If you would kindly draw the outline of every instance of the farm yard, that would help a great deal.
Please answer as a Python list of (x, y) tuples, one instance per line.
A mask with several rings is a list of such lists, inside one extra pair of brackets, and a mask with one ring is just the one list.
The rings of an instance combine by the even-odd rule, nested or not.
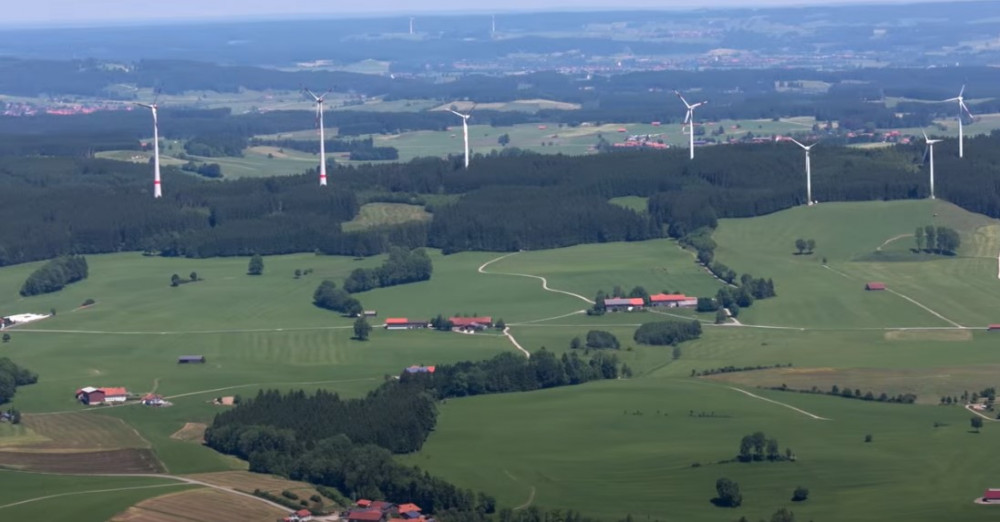
[[(386, 317), (430, 318), (438, 314), (502, 317), (515, 341), (528, 350), (570, 351), (570, 339), (596, 329), (610, 332), (622, 342), (616, 355), (635, 372), (631, 378), (540, 391), (448, 400), (423, 450), (399, 459), (466, 487), (492, 492), (503, 506), (572, 506), (589, 515), (615, 521), (626, 513), (616, 499), (630, 497), (628, 513), (656, 520), (669, 505), (671, 515), (693, 521), (740, 517), (761, 518), (789, 504), (790, 491), (801, 484), (814, 492), (808, 501), (790, 506), (803, 519), (885, 520), (901, 512), (883, 498), (907, 497), (912, 520), (989, 520), (992, 514), (971, 503), (1000, 471), (983, 456), (1000, 435), (989, 421), (980, 433), (969, 432), (969, 413), (959, 406), (939, 406), (939, 398), (990, 387), (1000, 361), (988, 324), (996, 322), (998, 223), (939, 201), (823, 203), (750, 219), (720, 221), (716, 257), (736, 270), (774, 279), (778, 297), (759, 301), (724, 326), (688, 308), (585, 315), (598, 290), (643, 286), (647, 291), (712, 296), (724, 285), (695, 263), (693, 253), (668, 240), (601, 244), (514, 253), (430, 253), (435, 268), (432, 280), (357, 293), (365, 308), (378, 311), (375, 327)], [(302, 254), (266, 257), (263, 276), (246, 276), (247, 258), (179, 259), (124, 253), (88, 257), (91, 277), (54, 294), (0, 301), (0, 315), (57, 309), (56, 317), (11, 329), (3, 354), (40, 373), (39, 383), (19, 388), (13, 405), (26, 413), (22, 426), (0, 426), (0, 465), (73, 473), (101, 471), (167, 472), (242, 490), (292, 488), (281, 480), (246, 473), (246, 464), (200, 445), (202, 431), (224, 407), (212, 402), (220, 396), (253, 396), (260, 388), (327, 390), (357, 398), (408, 366), (485, 359), (502, 352), (520, 353), (499, 330), (463, 335), (424, 330), (392, 331), (376, 327), (366, 343), (351, 339), (353, 320), (312, 306), (312, 293), (323, 278), (340, 282), (355, 268), (373, 268), (384, 260)], [(234, 501), (206, 488), (180, 493), (151, 489), (108, 492), (119, 520), (176, 520), (198, 505), (224, 506)], [(638, 325), (672, 316), (701, 320), (704, 334), (678, 348), (641, 345), (632, 338)], [(83, 385), (124, 386), (137, 393), (156, 392), (175, 405), (169, 409), (135, 405), (88, 407), (76, 403), (72, 391)], [(742, 436), (761, 429), (795, 451), (796, 462), (719, 463), (734, 458)], [(907, 234), (929, 222), (959, 230), (963, 244), (956, 257), (911, 253)], [(917, 404), (898, 404), (766, 389), (784, 386), (791, 389), (842, 387), (878, 394), (914, 394)], [(743, 508), (723, 512), (708, 503), (719, 475), (739, 480), (747, 500)], [(0, 268), (0, 295), (12, 296), (37, 263)], [(780, 364), (784, 367), (691, 377), (718, 368)], [(204, 281), (171, 288), (170, 275), (194, 272)], [(816, 239), (814, 255), (794, 255), (798, 236)], [(379, 204), (366, 220), (375, 224), (397, 212)], [(272, 517), (265, 505), (249, 504), (245, 518)], [(178, 356), (203, 353), (206, 364), (177, 365)], [(865, 281), (885, 281), (887, 292), (865, 292)], [(29, 490), (6, 494), (8, 503), (34, 498)], [(31, 504), (6, 507), (0, 501), (0, 518), (18, 512)], [(76, 309), (86, 297), (96, 297), (96, 305)], [(943, 470), (964, 470), (941, 480)], [(56, 485), (69, 477), (50, 476)], [(295, 269), (313, 271), (296, 278)]]

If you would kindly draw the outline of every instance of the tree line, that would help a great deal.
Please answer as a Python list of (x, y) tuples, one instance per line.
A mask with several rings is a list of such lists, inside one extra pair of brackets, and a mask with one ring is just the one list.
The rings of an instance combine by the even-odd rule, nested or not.
[(337, 287), (333, 281), (327, 280), (323, 280), (315, 291), (313, 297), (313, 304), (318, 307), (338, 312), (344, 315), (351, 316), (357, 315), (363, 313), (363, 307), (359, 300), (353, 297), (345, 290)]
[(935, 227), (931, 225), (915, 228), (914, 236), (917, 246), (916, 253), (925, 252), (952, 255), (956, 253), (961, 244), (961, 239), (959, 234), (956, 230), (943, 226)]
[(31, 371), (14, 363), (11, 359), (4, 357), (0, 359), (0, 404), (7, 403), (14, 397), (17, 387), (36, 383), (38, 379), (38, 375)]
[(702, 332), (701, 322), (694, 320), (689, 321), (677, 320), (667, 320), (642, 324), (635, 332), (633, 337), (636, 342), (649, 345), (676, 345), (682, 342), (699, 338)]
[(88, 278), (88, 266), (84, 256), (69, 255), (50, 260), (30, 274), (20, 289), (20, 295), (24, 297), (59, 291), (67, 285)]

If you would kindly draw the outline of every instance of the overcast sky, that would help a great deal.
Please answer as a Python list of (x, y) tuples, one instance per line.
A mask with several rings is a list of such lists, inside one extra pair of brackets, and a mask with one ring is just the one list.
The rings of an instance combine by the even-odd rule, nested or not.
[[(8, 6), (0, 17), (0, 25), (94, 24), (99, 22), (158, 21), (229, 18), (256, 18), (270, 16), (293, 18), (310, 14), (322, 14), (328, 16), (356, 16), (365, 14), (406, 16), (423, 12), (464, 12), (545, 10), (653, 8), (657, 9), (703, 7), (818, 5), (873, 3), (869, 0), (775, 0), (361, 0), (80, 0), (8, 0), (17, 4)], [(901, 3), (901, 0), (883, 0), (878, 3)]]

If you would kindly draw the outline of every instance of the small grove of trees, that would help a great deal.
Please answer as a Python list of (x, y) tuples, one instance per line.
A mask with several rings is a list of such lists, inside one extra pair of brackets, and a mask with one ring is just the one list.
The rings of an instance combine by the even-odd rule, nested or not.
[(669, 320), (643, 324), (635, 331), (634, 340), (640, 343), (650, 345), (675, 345), (682, 342), (700, 337), (702, 330), (701, 324), (696, 320), (689, 321), (677, 320)]
[(742, 503), (742, 495), (738, 483), (730, 479), (723, 477), (716, 480), (716, 487), (717, 497), (712, 501), (717, 505), (723, 507), (728, 507), (732, 508), (739, 507)]
[(814, 252), (816, 243), (814, 239), (804, 239), (800, 238), (795, 240), (795, 247), (797, 250), (797, 255), (808, 254), (813, 254)]
[(334, 282), (325, 279), (317, 288), (313, 296), (313, 302), (315, 306), (326, 309), (339, 312), (348, 316), (352, 316), (363, 313), (363, 308), (360, 302), (342, 289), (338, 288)]
[(181, 276), (175, 273), (171, 277), (171, 286), (176, 287), (185, 284), (204, 280), (198, 276), (197, 272), (191, 272), (187, 279), (182, 278)]
[(390, 249), (388, 259), (379, 267), (372, 269), (359, 268), (354, 270), (344, 282), (344, 290), (350, 293), (356, 293), (378, 288), (398, 285), (413, 282), (429, 280), (433, 270), (431, 260), (424, 250), (420, 248), (409, 251), (402, 248), (394, 247)]
[(88, 278), (88, 266), (85, 257), (70, 255), (51, 260), (40, 267), (31, 274), (23, 284), (20, 290), (20, 295), (24, 297), (54, 292), (60, 290), (68, 284)]
[(199, 164), (193, 161), (189, 161), (181, 167), (182, 170), (196, 173), (205, 177), (215, 179), (223, 177), (221, 166), (216, 163), (203, 163)]
[(0, 359), (0, 404), (8, 402), (14, 397), (17, 387), (36, 383), (38, 379), (38, 375), (31, 371), (17, 365), (10, 359), (5, 357)]
[(619, 342), (615, 336), (609, 332), (600, 330), (592, 330), (587, 333), (586, 340), (586, 348), (603, 349), (619, 349)]
[(777, 439), (767, 437), (765, 433), (759, 431), (752, 434), (747, 435), (742, 438), (737, 456), (738, 462), (778, 461), (795, 460), (794, 454), (788, 448), (782, 455)]
[(264, 264), (263, 257), (259, 254), (254, 254), (249, 261), (247, 274), (249, 275), (258, 276), (263, 274), (264, 268)]
[(923, 252), (953, 255), (961, 245), (961, 239), (959, 233), (955, 230), (948, 227), (927, 225), (922, 227), (917, 227), (914, 235), (917, 246), (916, 252)]

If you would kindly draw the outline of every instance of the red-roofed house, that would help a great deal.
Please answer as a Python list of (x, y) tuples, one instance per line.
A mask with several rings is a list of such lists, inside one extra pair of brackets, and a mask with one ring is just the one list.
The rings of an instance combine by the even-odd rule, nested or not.
[(76, 391), (75, 397), (82, 403), (89, 405), (103, 404), (105, 399), (104, 392), (96, 388), (90, 387), (86, 387)]
[(356, 501), (356, 505), (360, 507), (366, 508), (370, 506), (372, 502), (371, 500), (365, 499), (360, 499)]
[(643, 308), (645, 303), (642, 298), (611, 298), (604, 300), (605, 308), (610, 311), (620, 311), (622, 310), (629, 311)]
[(680, 307), (693, 307), (697, 306), (697, 297), (690, 297), (683, 294), (661, 294), (650, 295), (650, 300), (651, 306)]
[(397, 508), (398, 512), (402, 514), (402, 513), (415, 512), (420, 512), (421, 508), (415, 504), (411, 503), (406, 503), (404, 504), (400, 504)]
[(405, 318), (386, 318), (384, 326), (387, 330), (403, 330), (423, 328), (428, 328), (429, 324), (427, 321), (416, 321)]
[(389, 510), (393, 507), (393, 504), (385, 501), (373, 501), (370, 506), (370, 509), (385, 512)]
[(988, 502), (993, 502), (1000, 501), (1000, 489), (991, 489), (986, 490), (982, 498), (983, 501)]
[(1000, 331), (1000, 324), (990, 324), (987, 328), (988, 331)]
[(285, 519), (288, 520), (302, 522), (307, 522), (312, 520), (312, 514), (309, 510), (305, 509), (301, 509), (293, 513)]
[(123, 387), (114, 387), (112, 388), (99, 388), (99, 390), (105, 394), (104, 402), (112, 403), (115, 402), (125, 402), (127, 399), (127, 390)]
[(492, 317), (488, 316), (484, 316), (482, 317), (451, 317), (449, 320), (454, 328), (469, 330), (474, 329), (483, 329), (492, 327), (493, 325)]
[(382, 510), (368, 509), (366, 510), (358, 510), (349, 512), (347, 518), (348, 522), (378, 522), (382, 520), (383, 516)]
[(865, 289), (869, 291), (882, 291), (886, 290), (886, 285), (881, 282), (870, 282), (866, 284)]

